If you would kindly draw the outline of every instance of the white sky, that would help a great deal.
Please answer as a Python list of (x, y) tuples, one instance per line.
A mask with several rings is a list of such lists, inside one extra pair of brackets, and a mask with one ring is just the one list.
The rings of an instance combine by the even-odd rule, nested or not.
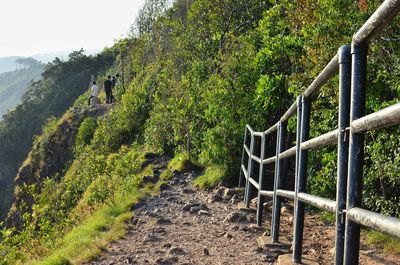
[(0, 57), (16, 55), (21, 56), (52, 52), (78, 50), (82, 48), (86, 50), (90, 50), (95, 49), (100, 50), (106, 46), (111, 46), (114, 40), (126, 35), (134, 21), (139, 10), (143, 4), (145, 0), (114, 0), (110, 1), (88, 0), (0, 0), (1, 5), (0, 24)]

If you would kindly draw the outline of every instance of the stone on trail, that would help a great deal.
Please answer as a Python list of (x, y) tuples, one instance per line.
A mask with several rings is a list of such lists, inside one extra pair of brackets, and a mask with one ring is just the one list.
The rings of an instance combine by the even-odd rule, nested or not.
[(199, 203), (188, 203), (184, 205), (182, 209), (182, 211), (190, 211), (191, 208), (197, 206), (199, 206)]
[(148, 234), (144, 237), (143, 242), (147, 243), (145, 242), (154, 242), (159, 241), (159, 238), (158, 238), (152, 234)]
[(204, 210), (199, 210), (198, 213), (198, 215), (210, 215), (210, 213), (208, 211)]
[(159, 227), (157, 227), (153, 229), (153, 233), (160, 234), (167, 234), (167, 232), (165, 228)]
[(264, 257), (264, 261), (267, 262), (275, 262), (278, 257), (278, 254), (274, 253), (267, 253)]
[(164, 246), (162, 247), (169, 248), (172, 246), (170, 243), (166, 243), (162, 245)]
[(196, 213), (201, 210), (208, 210), (208, 207), (203, 203), (188, 203), (181, 209), (184, 211), (189, 211), (191, 213)]
[(159, 259), (158, 257), (155, 261), (155, 263), (159, 264), (164, 263), (164, 259), (160, 257)]
[(299, 264), (308, 265), (317, 265), (320, 264), (311, 257), (312, 256), (306, 255), (302, 255), (301, 263), (296, 263), (292, 262), (292, 254), (284, 254), (286, 255), (281, 255), (279, 256), (276, 264), (279, 265)]
[(155, 260), (155, 263), (158, 264), (173, 264), (177, 262), (178, 262), (179, 258), (176, 256), (170, 256), (172, 257), (163, 258), (159, 258)]
[(225, 189), (225, 187), (217, 187), (214, 191), (215, 194), (217, 194), (222, 197), (224, 193)]
[(264, 210), (268, 210), (272, 209), (273, 203), (273, 201), (271, 200), (268, 201), (263, 204), (263, 206)]
[(261, 232), (264, 229), (256, 224), (251, 224), (248, 226), (244, 226), (242, 229), (243, 231), (255, 233)]
[(219, 202), (222, 201), (222, 197), (218, 194), (214, 193), (215, 194), (212, 194), (208, 197), (207, 202), (210, 204), (215, 202)]
[(232, 197), (233, 196), (235, 195), (235, 191), (233, 189), (225, 188), (223, 192), (223, 193), (222, 197), (226, 200), (230, 200)]
[(181, 191), (185, 194), (192, 194), (196, 193), (196, 191), (190, 188), (185, 188)]
[(258, 246), (258, 248), (257, 246), (254, 250), (254, 252), (259, 253), (263, 252), (263, 248)]
[(159, 188), (160, 192), (164, 191), (165, 190), (169, 190), (173, 188), (169, 185), (165, 183), (162, 183)]
[(209, 256), (210, 254), (210, 253), (207, 247), (205, 245), (203, 248), (203, 252), (205, 256)]
[(228, 233), (225, 233), (224, 237), (228, 239), (229, 239), (233, 238), (232, 234), (231, 234), (227, 232)]
[(228, 214), (224, 220), (223, 219), (223, 223), (230, 222), (240, 222), (247, 221), (247, 216), (244, 214), (240, 212), (234, 212), (229, 214)]
[(168, 252), (169, 255), (185, 255), (186, 253), (184, 249), (176, 246), (174, 246), (170, 248)]
[(254, 213), (258, 210), (255, 208), (246, 207), (244, 203), (243, 202), (239, 202), (237, 206), (238, 210), (239, 210), (246, 213)]
[(173, 222), (169, 219), (164, 218), (160, 217), (162, 218), (157, 219), (156, 223), (158, 224), (156, 225), (161, 225), (170, 224)]
[(176, 256), (172, 256), (167, 258), (164, 260), (164, 263), (169, 264), (178, 262), (179, 258)]

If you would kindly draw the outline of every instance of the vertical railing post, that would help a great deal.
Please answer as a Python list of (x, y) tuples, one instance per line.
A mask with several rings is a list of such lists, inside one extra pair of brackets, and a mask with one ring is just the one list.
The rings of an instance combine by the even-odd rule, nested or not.
[(244, 173), (243, 170), (242, 166), (244, 163), (245, 159), (246, 151), (244, 146), (246, 145), (247, 136), (247, 132), (248, 130), (246, 125), (245, 127), (244, 138), (243, 145), (242, 149), (243, 148), (241, 161), (240, 168), (240, 173), (238, 185), (239, 188), (242, 187), (242, 186), (245, 181)]
[(275, 165), (274, 191), (273, 200), (273, 208), (272, 225), (271, 229), (272, 233), (272, 242), (276, 244), (279, 240), (280, 213), (281, 209), (281, 198), (277, 195), (276, 190), (281, 188), (281, 178), (282, 168), (280, 159), (279, 154), (284, 151), (285, 142), (286, 127), (286, 123), (279, 121), (278, 125), (277, 136), (276, 156)]
[[(352, 43), (352, 61), (351, 84), (351, 101), (350, 126), (351, 128), (351, 122), (363, 116), (365, 112), (366, 82), (367, 68), (367, 62), (368, 44), (364, 43), (360, 44), (356, 44)], [(363, 133), (353, 133), (350, 129), (348, 177), (347, 188), (347, 201), (346, 209), (348, 210), (354, 207), (359, 207), (361, 203), (362, 184), (364, 151), (364, 137)], [(346, 218), (345, 247), (344, 263), (348, 265), (359, 264), (360, 225)]]
[(254, 152), (255, 139), (253, 132), (249, 132), (251, 133), (250, 149), (250, 153), (248, 162), (247, 173), (248, 179), (247, 177), (245, 192), (245, 206), (248, 208), (250, 205), (250, 203), (252, 191), (254, 189), (253, 185), (249, 182), (249, 180), (252, 176), (253, 172), (253, 159), (250, 157), (252, 156)]
[(345, 219), (344, 212), (346, 205), (347, 168), (348, 166), (348, 141), (346, 129), (349, 125), (350, 101), (351, 77), (351, 50), (350, 46), (346, 45), (340, 48), (338, 52), (339, 74), (339, 106), (338, 129), (339, 133), (338, 138), (337, 176), (336, 201), (336, 222), (335, 255), (335, 265), (342, 265), (343, 263), (345, 226)]
[(264, 171), (263, 161), (265, 156), (266, 136), (264, 132), (262, 135), (261, 142), (260, 161), (261, 161), (259, 171), (259, 186), (258, 195), (257, 216), (257, 225), (260, 226), (262, 225), (263, 210), (264, 196), (262, 196), (260, 191), (266, 189), (266, 183), (267, 185), (266, 179), (263, 175)]
[[(301, 95), (297, 97), (297, 113), (296, 132), (296, 146), (295, 165), (295, 194), (294, 203), (296, 202), (297, 194), (297, 186), (298, 174), (299, 164), (300, 150), (301, 136), (302, 108), (302, 103), (301, 105), (302, 99), (301, 101), (302, 97)], [(296, 214), (296, 207), (294, 210), (294, 217)]]
[[(307, 169), (308, 151), (300, 149), (298, 162), (299, 162), (298, 170), (298, 174), (296, 182), (295, 195), (295, 209), (294, 228), (293, 251), (293, 261), (296, 263), (301, 263), (302, 247), (303, 236), (304, 222), (304, 203), (298, 200), (297, 195), (301, 192), (305, 192), (306, 187), (307, 173)], [(301, 124), (300, 139), (299, 146), (303, 142), (307, 140), (309, 136), (310, 122), (310, 118), (311, 100), (302, 95)]]

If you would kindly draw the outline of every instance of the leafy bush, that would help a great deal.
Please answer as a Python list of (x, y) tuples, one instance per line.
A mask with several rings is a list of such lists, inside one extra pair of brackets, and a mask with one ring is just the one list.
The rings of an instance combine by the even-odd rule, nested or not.
[(97, 127), (97, 123), (95, 119), (91, 118), (85, 118), (84, 120), (79, 127), (75, 142), (75, 146), (76, 152), (77, 152), (89, 144), (93, 137), (94, 132)]
[(195, 179), (194, 184), (195, 182), (195, 185), (203, 189), (206, 188), (212, 188), (217, 186), (226, 176), (226, 171), (223, 166), (219, 165), (211, 165), (206, 168), (204, 174)]

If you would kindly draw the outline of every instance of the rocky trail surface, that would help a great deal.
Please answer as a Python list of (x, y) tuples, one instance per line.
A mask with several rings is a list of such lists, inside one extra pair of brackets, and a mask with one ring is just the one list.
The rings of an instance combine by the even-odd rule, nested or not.
[[(290, 246), (293, 217), (292, 208), (288, 205), (282, 208), (281, 241), (286, 243), (275, 245), (268, 242), (270, 215), (266, 214), (266, 223), (260, 228), (255, 225), (255, 211), (241, 206), (241, 194), (240, 190), (219, 187), (213, 191), (199, 191), (191, 185), (196, 173), (175, 174), (169, 184), (161, 187), (159, 197), (148, 197), (134, 207), (134, 216), (128, 224), (128, 232), (124, 239), (110, 245), (108, 250), (101, 257), (90, 263), (107, 265), (120, 264), (286, 264), (290, 263)], [(308, 214), (305, 227), (303, 252), (305, 253), (303, 261), (306, 264), (333, 264), (334, 228), (320, 220), (318, 216)], [(400, 264), (398, 257), (388, 257), (375, 250), (365, 250), (361, 251), (361, 264)], [(267, 203), (266, 208), (271, 205)]]

